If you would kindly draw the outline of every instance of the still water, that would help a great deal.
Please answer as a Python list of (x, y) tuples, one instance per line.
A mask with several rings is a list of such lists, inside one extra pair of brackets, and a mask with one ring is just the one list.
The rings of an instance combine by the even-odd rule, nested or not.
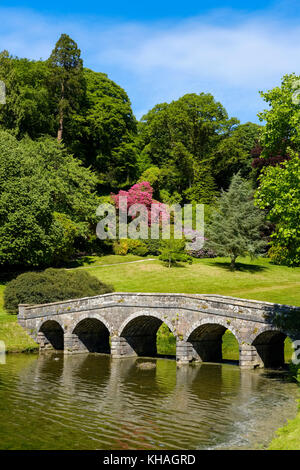
[(7, 355), (6, 364), (0, 365), (0, 449), (212, 449), (261, 448), (267, 445), (277, 428), (296, 414), (297, 387), (287, 381), (284, 373), (258, 370), (251, 371), (241, 370), (238, 366), (226, 364), (207, 364), (177, 367), (175, 360), (163, 359), (152, 359), (156, 364), (156, 369), (142, 370), (136, 366), (137, 362), (146, 362), (143, 358), (133, 359), (113, 360), (108, 356), (92, 354), (67, 356), (57, 354), (31, 355)]

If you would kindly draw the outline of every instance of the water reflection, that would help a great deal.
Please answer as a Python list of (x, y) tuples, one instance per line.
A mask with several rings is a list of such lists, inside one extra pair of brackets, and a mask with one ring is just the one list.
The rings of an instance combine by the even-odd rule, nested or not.
[(296, 413), (296, 385), (283, 381), (284, 373), (271, 374), (260, 370), (248, 371), (232, 365), (203, 363), (192, 366), (177, 367), (175, 360), (152, 359), (157, 368), (144, 370), (137, 367), (137, 363), (146, 360), (141, 358), (114, 360), (109, 356), (94, 354), (82, 354), (66, 356), (58, 353), (49, 353), (38, 356), (14, 355), (8, 356), (6, 365), (0, 367), (0, 440), (2, 449), (160, 449), (235, 448), (252, 448), (259, 444), (266, 445), (276, 428)]

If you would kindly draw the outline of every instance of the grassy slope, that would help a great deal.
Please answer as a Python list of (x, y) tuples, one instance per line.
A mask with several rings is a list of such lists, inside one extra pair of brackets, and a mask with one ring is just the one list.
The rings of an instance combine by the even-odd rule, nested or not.
[[(244, 259), (239, 265), (239, 270), (235, 272), (228, 271), (227, 260), (221, 258), (200, 260), (195, 260), (193, 264), (170, 269), (165, 267), (157, 260), (131, 264), (120, 264), (116, 266), (101, 266), (101, 264), (109, 264), (114, 262), (116, 257), (108, 256), (100, 259), (102, 263), (85, 263), (84, 267), (91, 274), (106, 282), (112, 283), (117, 291), (138, 292), (168, 292), (197, 293), (209, 293), (229, 295), (238, 297), (290, 304), (300, 306), (300, 268), (291, 268), (271, 265), (267, 259), (260, 259), (253, 262), (249, 259)], [(127, 256), (117, 258), (124, 262), (129, 260)], [(140, 258), (131, 256), (131, 260)]]
[(37, 349), (37, 345), (27, 334), (22, 327), (17, 324), (17, 315), (10, 315), (5, 312), (3, 305), (3, 299), (4, 287), (3, 283), (0, 287), (0, 340), (4, 341), (7, 352), (28, 352), (33, 351)]

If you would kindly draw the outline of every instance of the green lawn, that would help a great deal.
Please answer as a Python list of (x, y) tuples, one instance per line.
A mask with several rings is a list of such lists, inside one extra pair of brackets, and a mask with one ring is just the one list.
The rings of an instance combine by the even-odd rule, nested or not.
[[(105, 282), (113, 284), (116, 291), (139, 292), (201, 293), (210, 293), (228, 295), (245, 298), (269, 301), (300, 306), (300, 268), (291, 268), (272, 265), (267, 259), (261, 258), (255, 261), (245, 258), (238, 264), (239, 270), (232, 272), (228, 269), (228, 260), (222, 258), (197, 260), (191, 265), (184, 265), (180, 267), (167, 268), (158, 260), (126, 264), (127, 262), (142, 259), (136, 256), (118, 256), (110, 255), (101, 258), (89, 257), (88, 262), (84, 262), (82, 267), (75, 269), (88, 269), (89, 273), (95, 275)], [(103, 266), (101, 265), (119, 263), (113, 266)]]

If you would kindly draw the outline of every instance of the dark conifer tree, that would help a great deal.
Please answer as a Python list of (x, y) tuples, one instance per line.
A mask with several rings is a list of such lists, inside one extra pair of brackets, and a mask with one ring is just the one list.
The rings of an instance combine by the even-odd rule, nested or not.
[(63, 138), (64, 134), (64, 125), (66, 118), (70, 117), (73, 112), (78, 111), (84, 94), (83, 62), (80, 56), (81, 52), (76, 43), (67, 34), (62, 34), (55, 46), (48, 60), (49, 67), (51, 68), (50, 81), (50, 86), (53, 93), (53, 97), (57, 112), (58, 118), (57, 140), (60, 142)]
[(231, 261), (230, 266), (233, 271), (236, 267), (236, 260), (238, 256), (250, 255), (251, 257), (255, 257), (262, 252), (266, 244), (261, 232), (264, 225), (265, 214), (254, 205), (253, 195), (253, 191), (250, 183), (242, 178), (239, 174), (233, 176), (229, 189), (226, 191), (222, 191), (221, 196), (217, 201), (215, 210), (213, 211), (211, 221), (206, 232), (209, 241), (207, 245), (216, 252), (217, 255), (230, 257)]

